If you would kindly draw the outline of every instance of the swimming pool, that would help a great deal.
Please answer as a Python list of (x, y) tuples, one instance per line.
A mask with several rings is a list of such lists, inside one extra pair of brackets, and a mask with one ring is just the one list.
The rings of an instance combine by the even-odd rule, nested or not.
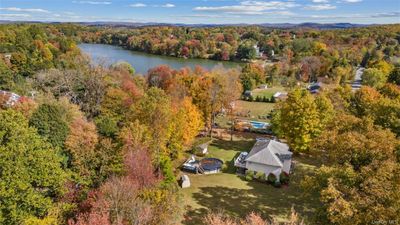
[(253, 128), (258, 129), (266, 129), (269, 125), (269, 123), (263, 122), (254, 121), (250, 121), (250, 125), (251, 124)]

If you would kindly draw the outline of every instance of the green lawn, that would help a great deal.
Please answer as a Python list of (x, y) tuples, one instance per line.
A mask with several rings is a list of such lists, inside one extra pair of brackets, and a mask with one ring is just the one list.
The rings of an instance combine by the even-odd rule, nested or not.
[(295, 157), (294, 160), (296, 164), (295, 170), (291, 177), (291, 181), (289, 186), (280, 188), (274, 188), (273, 186), (255, 181), (247, 182), (235, 174), (232, 159), (242, 151), (248, 151), (254, 143), (254, 139), (245, 139), (234, 139), (233, 142), (221, 140), (215, 140), (209, 147), (209, 156), (213, 157), (217, 157), (228, 163), (229, 167), (223, 173), (206, 175), (201, 175), (189, 174), (191, 182), (191, 188), (181, 189), (185, 207), (185, 216), (182, 223), (187, 225), (202, 224), (202, 218), (210, 211), (217, 212), (215, 211), (223, 210), (230, 215), (242, 217), (253, 211), (259, 213), (265, 218), (269, 218), (273, 217), (278, 220), (284, 221), (293, 206), (303, 219), (309, 217), (318, 205), (316, 199), (304, 196), (299, 184), (304, 175), (316, 168), (311, 159), (300, 157)]
[(270, 98), (277, 92), (285, 92), (285, 88), (281, 87), (270, 87), (272, 88), (264, 89), (255, 89), (252, 91), (254, 99), (255, 98), (257, 97), (257, 96)]
[[(235, 113), (239, 113), (241, 115), (245, 115), (250, 114), (250, 117), (242, 116), (235, 116), (235, 118), (240, 119), (253, 120), (265, 122), (269, 122), (269, 120), (264, 118), (274, 109), (274, 107), (275, 103), (254, 102), (250, 102), (241, 100), (237, 100), (236, 103), (237, 108)], [(226, 116), (218, 116), (216, 119), (217, 124), (221, 127), (224, 128), (230, 128), (229, 122), (230, 119)], [(263, 115), (263, 118), (258, 117)]]
[(269, 114), (272, 109), (273, 111), (275, 103), (256, 102), (252, 102), (240, 100), (238, 101), (237, 102), (237, 111), (240, 112), (246, 112), (250, 111), (250, 113), (251, 117), (256, 118), (259, 116), (265, 116)]

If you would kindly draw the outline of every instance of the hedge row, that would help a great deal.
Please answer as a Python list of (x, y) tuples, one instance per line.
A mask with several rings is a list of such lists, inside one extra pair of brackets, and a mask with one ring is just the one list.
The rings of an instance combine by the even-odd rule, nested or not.
[(260, 102), (275, 103), (275, 98), (272, 96), (271, 98), (267, 98), (266, 96), (261, 97), (261, 96), (254, 97), (252, 96), (242, 96), (242, 100), (253, 102)]
[(288, 184), (289, 182), (289, 176), (286, 172), (282, 172), (279, 177), (279, 181), (277, 178), (275, 174), (271, 173), (266, 177), (265, 173), (259, 172), (255, 173), (255, 171), (249, 170), (247, 170), (245, 175), (245, 179), (248, 181), (252, 181), (254, 179), (261, 182), (266, 182), (271, 184), (276, 187), (280, 187), (283, 184)]

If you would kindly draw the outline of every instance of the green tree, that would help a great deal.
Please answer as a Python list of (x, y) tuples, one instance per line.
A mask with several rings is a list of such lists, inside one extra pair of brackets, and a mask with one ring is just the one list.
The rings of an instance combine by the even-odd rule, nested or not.
[(382, 71), (376, 68), (369, 68), (364, 71), (362, 78), (362, 83), (365, 85), (371, 86), (372, 87), (379, 88), (383, 86), (386, 83), (387, 79), (387, 75)]
[(393, 69), (388, 78), (388, 82), (394, 83), (395, 84), (400, 85), (400, 67), (398, 66), (394, 69)]
[(53, 104), (46, 104), (46, 103), (39, 106), (38, 108), (32, 115), (29, 122), (31, 126), (37, 128), (38, 132), (41, 136), (45, 138), (55, 147), (63, 147), (67, 136), (69, 132), (68, 123), (65, 121), (62, 109), (58, 106)]
[(62, 194), (62, 187), (66, 178), (66, 174), (61, 168), (61, 160), (57, 153), (51, 145), (47, 143), (37, 134), (35, 129), (28, 126), (28, 122), (21, 113), (11, 110), (0, 111), (0, 214), (0, 224), (22, 224), (25, 219), (36, 217), (40, 218), (45, 216), (54, 205), (55, 199)]
[(256, 55), (256, 50), (254, 47), (254, 43), (251, 41), (248, 40), (240, 44), (237, 50), (237, 57), (240, 59), (247, 59), (252, 60), (250, 59), (255, 59)]
[(1, 60), (0, 61), (0, 89), (5, 90), (12, 90), (13, 86), (14, 86), (14, 82), (12, 70), (9, 69), (5, 63)]

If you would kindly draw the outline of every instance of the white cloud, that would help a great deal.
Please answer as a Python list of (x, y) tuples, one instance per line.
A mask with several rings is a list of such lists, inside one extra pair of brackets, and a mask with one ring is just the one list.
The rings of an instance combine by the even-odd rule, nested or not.
[(313, 3), (327, 3), (330, 1), (328, 0), (312, 0)]
[(345, 20), (354, 19), (359, 19), (378, 18), (397, 18), (400, 16), (400, 12), (383, 12), (383, 13), (363, 14), (352, 14), (332, 15), (299, 15), (291, 17), (291, 18), (296, 19), (305, 19), (326, 20), (347, 19)]
[[(40, 13), (49, 13), (49, 11), (47, 10), (36, 8), (26, 8), (28, 9), (13, 7), (10, 7), (6, 8), (0, 8), (0, 10), (10, 11), (21, 12), (32, 12), (37, 13), (35, 12)], [(15, 15), (19, 15), (18, 14), (15, 14)], [(12, 14), (7, 14), (10, 15)], [(23, 14), (19, 14), (20, 15), (21, 15)]]
[(74, 12), (66, 11), (65, 10), (64, 14), (69, 15), (75, 15), (75, 13)]
[(192, 14), (194, 15), (189, 15), (179, 16), (177, 17), (196, 18), (241, 18), (241, 16), (235, 15), (228, 15), (212, 14)]
[(286, 2), (276, 1), (271, 1), (267, 2), (263, 1), (243, 1), (236, 5), (225, 6), (211, 7), (196, 7), (192, 10), (199, 11), (222, 12), (230, 13), (243, 14), (263, 14), (265, 11), (270, 10), (283, 10), (294, 7), (298, 6), (295, 2), (291, 1)]
[(161, 7), (167, 8), (171, 8), (175, 7), (175, 5), (170, 3), (168, 3), (164, 5), (161, 5)]
[(336, 6), (329, 4), (319, 4), (315, 5), (309, 5), (305, 7), (304, 8), (304, 9), (311, 10), (319, 11), (324, 10), (329, 10), (336, 9)]
[(141, 7), (145, 7), (148, 5), (141, 3), (137, 3), (129, 5), (131, 7), (135, 7), (136, 8)]
[(16, 18), (20, 17), (22, 18), (31, 17), (31, 15), (27, 14), (0, 14), (0, 17), (5, 18)]
[(382, 18), (393, 17), (397, 18), (395, 17), (399, 18), (400, 16), (400, 12), (386, 12), (384, 13), (377, 13), (370, 16), (373, 18)]
[(107, 5), (112, 4), (112, 2), (106, 1), (72, 1), (72, 3), (82, 4), (86, 4), (99, 5)]
[(342, 0), (342, 2), (347, 3), (355, 3), (362, 2), (362, 0)]

